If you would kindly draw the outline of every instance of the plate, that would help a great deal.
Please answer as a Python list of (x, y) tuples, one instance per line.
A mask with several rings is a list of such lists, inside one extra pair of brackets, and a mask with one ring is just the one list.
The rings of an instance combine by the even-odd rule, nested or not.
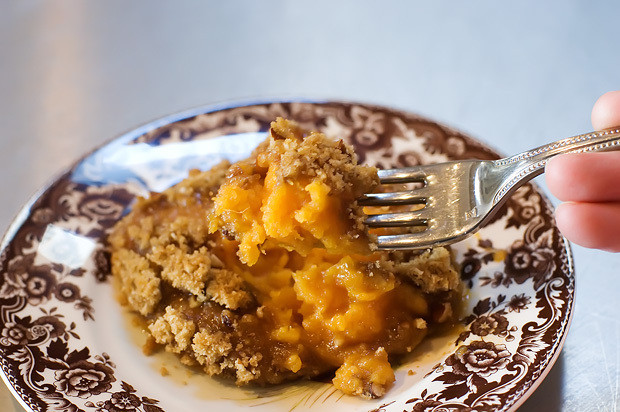
[(164, 118), (125, 134), (82, 158), (25, 206), (4, 237), (0, 259), (0, 362), (3, 378), (23, 406), (34, 411), (168, 411), (205, 409), (234, 411), (249, 408), (258, 411), (312, 410), (423, 411), (514, 411), (541, 382), (560, 352), (570, 321), (574, 298), (574, 274), (570, 249), (554, 225), (550, 203), (536, 186), (529, 184), (517, 190), (489, 224), (476, 235), (453, 246), (464, 282), (470, 287), (461, 327), (428, 339), (396, 368), (396, 383), (382, 399), (369, 401), (342, 395), (327, 382), (303, 381), (265, 389), (243, 388), (187, 370), (167, 354), (144, 356), (139, 346), (145, 339), (130, 317), (116, 302), (109, 272), (109, 257), (105, 248), (106, 233), (126, 213), (136, 196), (160, 191), (184, 178), (190, 168), (208, 169), (224, 158), (233, 161), (245, 158), (266, 135), (270, 122), (279, 115), (353, 144), (362, 162), (388, 168), (467, 158), (496, 159), (496, 152), (462, 133), (416, 115), (379, 106), (342, 102), (273, 101), (198, 109)]

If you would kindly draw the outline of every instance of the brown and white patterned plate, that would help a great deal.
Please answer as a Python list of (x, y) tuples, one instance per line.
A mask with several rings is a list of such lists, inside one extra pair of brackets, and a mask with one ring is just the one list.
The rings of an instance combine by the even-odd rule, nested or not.
[(317, 410), (418, 411), (507, 411), (516, 409), (542, 380), (559, 354), (570, 321), (574, 296), (574, 277), (570, 248), (554, 226), (550, 204), (535, 186), (527, 185), (519, 189), (490, 224), (473, 237), (454, 246), (463, 279), (471, 287), (461, 328), (429, 339), (397, 368), (395, 385), (382, 400), (367, 401), (342, 395), (328, 383), (304, 381), (266, 389), (241, 388), (189, 371), (164, 354), (147, 357), (141, 353), (140, 343), (145, 339), (115, 300), (104, 239), (112, 225), (127, 211), (136, 196), (162, 190), (184, 178), (190, 168), (208, 169), (224, 158), (234, 161), (246, 157), (257, 143), (263, 139), (270, 122), (279, 115), (353, 143), (362, 161), (386, 168), (465, 158), (496, 159), (497, 154), (482, 144), (454, 130), (418, 116), (378, 106), (338, 102), (295, 102), (259, 103), (199, 109), (164, 118), (126, 134), (86, 156), (26, 205), (2, 241), (0, 260), (0, 362), (2, 377), (23, 406), (34, 411), (133, 411), (240, 410), (249, 407), (257, 411)]

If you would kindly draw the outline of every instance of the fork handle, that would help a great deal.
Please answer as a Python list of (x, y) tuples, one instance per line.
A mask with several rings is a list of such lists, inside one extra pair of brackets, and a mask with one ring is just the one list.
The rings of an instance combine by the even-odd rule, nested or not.
[(498, 202), (510, 191), (517, 185), (534, 177), (544, 172), (547, 161), (559, 154), (572, 153), (620, 150), (620, 128), (613, 128), (580, 135), (568, 138), (544, 145), (532, 150), (506, 158), (500, 159), (494, 162), (495, 166), (506, 167), (509, 177), (494, 197), (493, 204)]

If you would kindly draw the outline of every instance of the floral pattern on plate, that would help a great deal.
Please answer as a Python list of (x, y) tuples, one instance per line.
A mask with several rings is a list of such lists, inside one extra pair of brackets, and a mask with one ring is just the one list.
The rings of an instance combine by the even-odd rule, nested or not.
[(461, 330), (455, 336), (435, 338), (446, 350), (420, 350), (398, 368), (396, 384), (383, 399), (370, 402), (341, 396), (326, 383), (299, 382), (263, 391), (211, 386), (208, 402), (192, 393), (191, 384), (181, 388), (150, 370), (118, 323), (119, 305), (114, 301), (104, 240), (110, 228), (127, 211), (135, 197), (163, 189), (183, 179), (190, 168), (208, 169), (224, 158), (233, 161), (246, 157), (263, 137), (270, 123), (277, 115), (296, 120), (304, 126), (353, 143), (361, 161), (383, 168), (397, 167), (468, 158), (495, 159), (498, 154), (464, 134), (415, 115), (378, 106), (350, 103), (269, 102), (209, 110), (201, 109), (160, 120), (122, 136), (86, 156), (25, 207), (3, 240), (0, 260), (0, 364), (4, 378), (24, 406), (36, 411), (161, 411), (209, 404), (234, 410), (252, 406), (257, 410), (328, 409), (391, 411), (513, 411), (538, 384), (559, 353), (570, 320), (574, 291), (574, 275), (569, 247), (555, 228), (550, 204), (533, 184), (519, 189), (483, 230), (453, 247), (463, 280), (470, 288)]

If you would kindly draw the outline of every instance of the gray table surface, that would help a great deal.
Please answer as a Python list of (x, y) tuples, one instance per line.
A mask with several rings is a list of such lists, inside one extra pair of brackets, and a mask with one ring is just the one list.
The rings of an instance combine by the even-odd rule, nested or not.
[[(85, 152), (126, 130), (163, 115), (199, 105), (239, 99), (301, 96), (355, 100), (384, 104), (416, 112), (459, 128), (505, 153), (514, 153), (554, 140), (590, 130), (589, 115), (594, 100), (605, 91), (620, 88), (620, 58), (617, 27), (620, 3), (609, 1), (524, 1), (501, 5), (494, 1), (417, 2), (413, 1), (193, 1), (83, 1), (3, 0), (0, 4), (0, 229), (4, 231), (18, 210), (34, 192)], [(519, 411), (616, 411), (620, 395), (620, 332), (618, 299), (620, 255), (573, 247), (577, 276), (576, 304), (571, 328), (561, 355), (549, 375)], [(22, 410), (4, 387), (0, 391), (0, 410)]]

